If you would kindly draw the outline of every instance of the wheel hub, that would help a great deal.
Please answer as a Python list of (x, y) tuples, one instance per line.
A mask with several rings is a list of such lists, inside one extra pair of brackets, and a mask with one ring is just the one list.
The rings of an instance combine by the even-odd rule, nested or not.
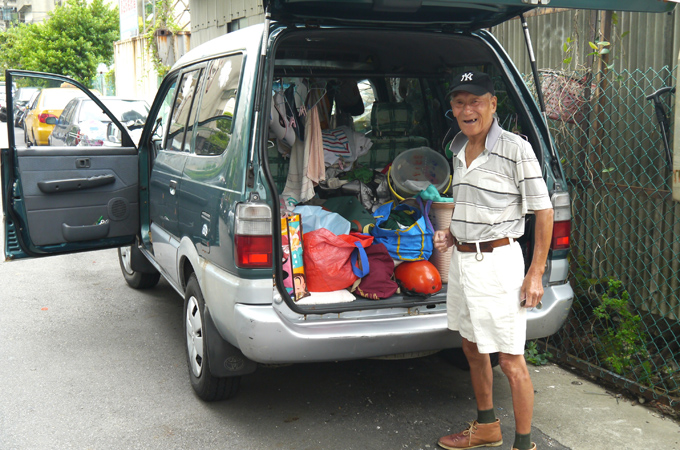
[(193, 374), (197, 378), (201, 376), (203, 368), (203, 327), (197, 299), (193, 295), (187, 300), (186, 323), (186, 333), (189, 364)]

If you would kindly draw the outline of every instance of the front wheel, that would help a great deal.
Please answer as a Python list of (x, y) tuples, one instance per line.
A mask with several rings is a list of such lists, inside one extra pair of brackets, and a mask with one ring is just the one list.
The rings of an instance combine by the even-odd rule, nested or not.
[(223, 400), (233, 397), (238, 391), (240, 384), (240, 377), (216, 377), (211, 374), (208, 346), (209, 345), (206, 333), (204, 313), (205, 303), (195, 274), (191, 274), (187, 284), (184, 307), (185, 313), (184, 327), (187, 345), (187, 358), (188, 368), (191, 384), (198, 397), (207, 402)]
[(136, 289), (144, 289), (151, 288), (157, 285), (160, 278), (160, 272), (150, 273), (144, 273), (133, 270), (131, 264), (131, 259), (132, 247), (120, 247), (118, 250), (119, 263), (124, 277), (128, 285)]

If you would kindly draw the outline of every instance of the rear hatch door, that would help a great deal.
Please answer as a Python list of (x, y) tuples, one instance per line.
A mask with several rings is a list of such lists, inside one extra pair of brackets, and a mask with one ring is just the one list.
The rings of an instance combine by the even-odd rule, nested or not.
[(269, 8), (273, 19), (284, 22), (312, 22), (327, 24), (354, 23), (369, 27), (379, 27), (387, 24), (407, 26), (439, 26), (446, 25), (450, 28), (468, 31), (492, 27), (533, 9), (547, 7), (553, 8), (592, 9), (645, 12), (668, 12), (674, 8), (676, 1), (662, 0), (499, 0), (493, 1), (473, 0), (279, 0), (275, 2), (264, 0), (265, 8)]

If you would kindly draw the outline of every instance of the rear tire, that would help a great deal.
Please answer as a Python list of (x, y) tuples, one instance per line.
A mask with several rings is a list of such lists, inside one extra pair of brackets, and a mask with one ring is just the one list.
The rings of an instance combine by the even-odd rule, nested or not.
[(207, 402), (219, 401), (233, 397), (237, 392), (240, 386), (240, 376), (230, 377), (216, 377), (211, 374), (208, 347), (209, 343), (206, 337), (204, 313), (205, 303), (196, 277), (193, 273), (189, 279), (185, 293), (184, 312), (184, 327), (187, 345), (187, 362), (191, 385), (198, 397)]
[(151, 288), (157, 285), (160, 278), (160, 272), (150, 273), (144, 273), (133, 270), (131, 266), (131, 247), (123, 247), (118, 249), (119, 264), (124, 277), (128, 285), (136, 289), (146, 289)]
[[(440, 354), (444, 359), (456, 367), (460, 369), (465, 371), (469, 371), (470, 367), (466, 357), (462, 348), (453, 348), (449, 349), (441, 350)], [(499, 365), (499, 360), (498, 353), (491, 353), (490, 356), (491, 366), (495, 367)]]

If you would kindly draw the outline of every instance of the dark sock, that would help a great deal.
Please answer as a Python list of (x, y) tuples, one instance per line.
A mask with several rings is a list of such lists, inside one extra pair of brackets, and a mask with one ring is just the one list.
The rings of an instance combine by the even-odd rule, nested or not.
[(523, 434), (515, 433), (515, 440), (512, 448), (519, 450), (529, 450), (532, 448), (531, 437), (531, 433), (527, 434)]
[(478, 415), (477, 422), (481, 424), (486, 424), (493, 423), (497, 420), (496, 419), (493, 407), (492, 409), (488, 410), (478, 410)]

